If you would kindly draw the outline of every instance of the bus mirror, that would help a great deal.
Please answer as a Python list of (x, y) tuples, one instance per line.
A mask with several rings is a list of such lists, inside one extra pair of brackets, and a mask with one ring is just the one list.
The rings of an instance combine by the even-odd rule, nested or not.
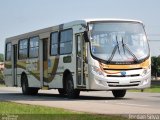
[(84, 31), (83, 38), (84, 36), (85, 42), (89, 42), (88, 32), (86, 31)]

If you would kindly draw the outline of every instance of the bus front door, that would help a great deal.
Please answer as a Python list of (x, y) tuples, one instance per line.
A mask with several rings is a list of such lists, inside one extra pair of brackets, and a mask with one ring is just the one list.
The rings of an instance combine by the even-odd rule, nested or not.
[(86, 87), (86, 83), (85, 79), (84, 75), (85, 77), (84, 70), (84, 63), (85, 65), (84, 60), (84, 41), (81, 34), (77, 34), (79, 35), (76, 35), (76, 42), (77, 40), (76, 49), (77, 47), (76, 52), (77, 55), (76, 60), (76, 66), (77, 80), (77, 86), (80, 87), (84, 87), (85, 88)]

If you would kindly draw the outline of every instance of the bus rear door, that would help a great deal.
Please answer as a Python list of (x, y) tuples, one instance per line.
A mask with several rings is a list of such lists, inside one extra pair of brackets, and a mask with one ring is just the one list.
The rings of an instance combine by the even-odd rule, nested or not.
[(12, 71), (13, 80), (13, 82), (14, 80), (13, 85), (16, 86), (18, 85), (17, 80), (17, 44), (16, 44), (14, 45), (13, 46), (13, 61), (12, 62), (13, 66), (12, 64), (13, 68), (13, 73)]

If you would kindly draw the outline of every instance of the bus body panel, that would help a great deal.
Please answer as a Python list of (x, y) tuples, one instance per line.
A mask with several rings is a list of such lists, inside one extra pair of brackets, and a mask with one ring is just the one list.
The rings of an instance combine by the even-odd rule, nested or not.
[(5, 85), (8, 86), (14, 86), (14, 82), (12, 76), (12, 63), (7, 61), (8, 62), (5, 62), (4, 76)]

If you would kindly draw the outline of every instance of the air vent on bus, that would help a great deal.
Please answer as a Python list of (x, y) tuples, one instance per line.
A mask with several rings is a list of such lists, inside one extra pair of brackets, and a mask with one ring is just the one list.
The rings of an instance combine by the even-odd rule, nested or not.
[(127, 87), (138, 86), (140, 83), (140, 81), (130, 81), (130, 83), (125, 85), (118, 84), (120, 83), (118, 82), (109, 82), (111, 81), (107, 82), (109, 87)]
[(106, 68), (102, 68), (105, 70), (110, 70), (121, 71), (134, 70), (138, 70), (143, 68), (136, 68), (124, 69), (116, 69)]
[(136, 77), (141, 75), (139, 74), (134, 74), (130, 75), (107, 75), (107, 77)]
[(110, 87), (132, 87), (140, 85), (138, 84), (129, 84), (125, 85), (107, 85)]
[(140, 83), (140, 81), (130, 81), (130, 83)]

